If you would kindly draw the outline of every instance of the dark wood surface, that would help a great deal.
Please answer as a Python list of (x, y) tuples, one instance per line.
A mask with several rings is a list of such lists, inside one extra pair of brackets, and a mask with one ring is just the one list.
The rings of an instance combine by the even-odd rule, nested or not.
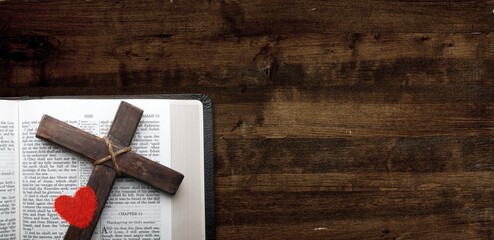
[(217, 239), (494, 239), (494, 221), (494, 17), (492, 1), (350, 1), (346, 0), (326, 1), (71, 1), (13, 2), (0, 2), (0, 96), (97, 95), (179, 93), (206, 93), (213, 99), (215, 134)]

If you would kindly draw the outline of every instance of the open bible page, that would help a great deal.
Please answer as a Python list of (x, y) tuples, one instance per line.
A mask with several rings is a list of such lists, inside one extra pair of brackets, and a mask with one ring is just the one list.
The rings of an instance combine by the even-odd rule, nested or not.
[[(89, 161), (60, 147), (36, 138), (35, 134), (41, 118), (44, 113), (98, 136), (106, 136), (121, 100), (106, 99), (102, 100), (46, 99), (25, 101), (20, 104), (21, 166), (21, 235), (23, 239), (33, 239), (42, 236), (48, 239), (62, 239), (68, 227), (67, 223), (58, 216), (53, 206), (55, 199), (61, 195), (68, 195), (72, 196), (79, 187), (85, 186), (92, 170), (92, 166)], [(171, 239), (171, 200), (169, 196), (145, 184), (129, 178), (118, 178), (113, 187), (92, 239)], [(133, 151), (150, 159), (157, 161), (166, 166), (170, 166), (170, 116), (169, 103), (165, 100), (124, 100), (144, 110), (144, 113), (131, 146)]]
[(17, 129), (18, 115), (18, 101), (12, 101), (0, 100), (0, 108), (3, 112), (0, 116), (0, 214), (0, 239), (18, 239), (18, 218), (18, 211), (16, 194), (17, 176), (16, 168), (18, 161), (17, 141), (18, 137)]

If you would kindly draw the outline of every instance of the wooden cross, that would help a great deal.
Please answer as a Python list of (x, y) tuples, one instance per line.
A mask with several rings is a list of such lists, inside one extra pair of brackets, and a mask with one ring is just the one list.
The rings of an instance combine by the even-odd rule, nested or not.
[[(52, 142), (82, 155), (88, 158), (92, 162), (105, 158), (109, 155), (109, 150), (104, 139), (93, 135), (47, 115), (44, 115), (37, 131), (36, 137)], [(128, 151), (116, 157), (121, 173), (125, 176), (132, 177), (170, 194), (175, 194), (184, 177), (182, 174), (135, 153), (136, 152)], [(114, 168), (112, 161), (107, 161), (103, 163), (95, 166), (90, 177), (87, 185), (91, 187), (96, 193), (98, 206), (89, 227), (81, 229), (71, 225), (68, 229), (64, 239), (90, 239), (98, 222), (112, 187), (117, 176), (117, 172)], [(144, 111), (125, 102), (121, 102), (107, 137), (111, 144), (113, 151), (116, 152), (130, 145), (143, 112)]]

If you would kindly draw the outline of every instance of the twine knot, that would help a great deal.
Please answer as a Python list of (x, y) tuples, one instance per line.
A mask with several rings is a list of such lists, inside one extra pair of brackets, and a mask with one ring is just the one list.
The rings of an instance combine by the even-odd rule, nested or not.
[(117, 174), (117, 176), (121, 176), (121, 171), (119, 165), (118, 165), (116, 157), (124, 153), (131, 151), (131, 147), (129, 146), (125, 147), (121, 149), (116, 152), (113, 152), (113, 146), (110, 141), (107, 137), (103, 137), (103, 141), (104, 140), (107, 147), (108, 152), (110, 155), (95, 161), (93, 163), (94, 166), (105, 163), (109, 160), (111, 160), (113, 165), (113, 168)]

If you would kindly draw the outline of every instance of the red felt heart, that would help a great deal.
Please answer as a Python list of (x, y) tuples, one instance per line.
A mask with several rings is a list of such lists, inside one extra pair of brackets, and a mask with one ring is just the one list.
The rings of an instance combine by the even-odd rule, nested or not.
[(59, 196), (55, 201), (54, 205), (56, 210), (58, 214), (70, 224), (75, 226), (79, 228), (87, 228), (92, 220), (95, 211), (97, 207), (97, 202), (96, 195), (94, 191), (91, 187), (87, 186), (79, 188), (74, 197), (63, 195)]

